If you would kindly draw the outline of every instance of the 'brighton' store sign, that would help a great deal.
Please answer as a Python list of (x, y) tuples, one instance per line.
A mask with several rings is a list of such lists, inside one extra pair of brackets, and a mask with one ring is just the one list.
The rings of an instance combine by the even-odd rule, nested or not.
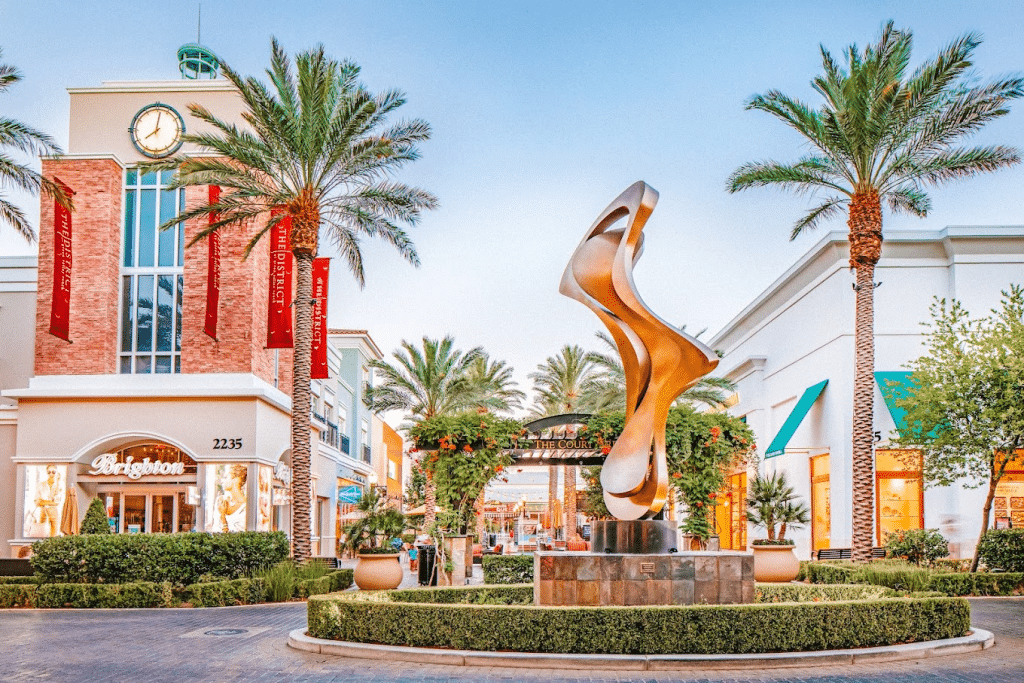
[(185, 471), (185, 463), (180, 461), (176, 462), (156, 460), (152, 460), (148, 457), (136, 462), (132, 456), (127, 456), (123, 461), (119, 461), (117, 455), (112, 453), (106, 453), (97, 456), (91, 463), (92, 470), (87, 473), (91, 475), (114, 476), (126, 476), (130, 479), (137, 480), (144, 476), (171, 475), (183, 475)]

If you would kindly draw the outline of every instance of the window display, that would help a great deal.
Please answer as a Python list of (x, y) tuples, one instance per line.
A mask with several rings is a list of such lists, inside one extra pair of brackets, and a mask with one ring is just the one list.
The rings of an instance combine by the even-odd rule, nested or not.
[(62, 516), (67, 494), (66, 490), (67, 468), (64, 464), (25, 465), (25, 487), (23, 537), (28, 538), (47, 538), (59, 535)]
[(207, 482), (206, 532), (229, 532), (246, 530), (247, 499), (246, 495), (247, 465), (239, 463), (223, 463), (206, 466)]

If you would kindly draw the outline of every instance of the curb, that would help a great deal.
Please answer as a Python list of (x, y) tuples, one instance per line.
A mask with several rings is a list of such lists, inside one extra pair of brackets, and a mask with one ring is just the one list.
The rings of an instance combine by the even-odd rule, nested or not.
[(917, 643), (844, 650), (785, 653), (743, 654), (618, 655), (497, 652), (378, 645), (313, 638), (300, 629), (290, 631), (287, 643), (290, 648), (312, 653), (356, 658), (454, 666), (503, 667), (546, 669), (646, 670), (659, 671), (694, 669), (758, 669), (886, 662), (962, 654), (988, 649), (994, 645), (994, 635), (988, 631), (973, 627), (968, 636)]

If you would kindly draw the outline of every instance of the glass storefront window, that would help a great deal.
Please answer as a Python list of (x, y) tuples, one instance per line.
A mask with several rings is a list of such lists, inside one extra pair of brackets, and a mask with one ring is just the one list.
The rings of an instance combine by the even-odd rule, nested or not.
[(923, 482), (921, 474), (920, 451), (891, 449), (878, 449), (876, 453), (876, 490), (877, 542), (884, 545), (887, 535), (900, 530), (923, 529)]
[(830, 457), (828, 453), (810, 458), (811, 480), (812, 534), (812, 551), (830, 548)]
[(62, 464), (43, 464), (41, 465), (26, 465), (24, 469), (25, 477), (24, 517), (23, 538), (50, 538), (61, 534), (61, 523), (67, 501), (67, 466)]
[(124, 532), (132, 534), (146, 532), (146, 495), (124, 495)]

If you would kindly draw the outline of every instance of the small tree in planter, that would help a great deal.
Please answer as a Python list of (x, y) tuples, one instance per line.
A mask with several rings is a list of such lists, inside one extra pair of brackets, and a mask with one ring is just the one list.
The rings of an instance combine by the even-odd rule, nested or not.
[(755, 561), (755, 580), (765, 582), (782, 582), (794, 580), (799, 572), (799, 562), (793, 552), (793, 540), (784, 538), (788, 528), (797, 528), (810, 522), (809, 511), (805, 503), (799, 502), (792, 486), (788, 485), (784, 473), (780, 472), (765, 476), (756, 474), (750, 485), (747, 501), (747, 519), (756, 526), (765, 528), (768, 538), (753, 541)]
[(111, 530), (103, 501), (97, 497), (92, 500), (80, 526), (79, 533), (83, 535), (90, 534), (110, 534)]
[(387, 502), (378, 492), (371, 488), (365, 491), (356, 506), (356, 510), (363, 513), (362, 517), (343, 527), (346, 538), (344, 545), (360, 557), (353, 577), (359, 588), (365, 590), (393, 589), (399, 586), (403, 577), (403, 570), (398, 560), (399, 554), (392, 542), (399, 539), (407, 526), (406, 517), (400, 511), (388, 507)]

